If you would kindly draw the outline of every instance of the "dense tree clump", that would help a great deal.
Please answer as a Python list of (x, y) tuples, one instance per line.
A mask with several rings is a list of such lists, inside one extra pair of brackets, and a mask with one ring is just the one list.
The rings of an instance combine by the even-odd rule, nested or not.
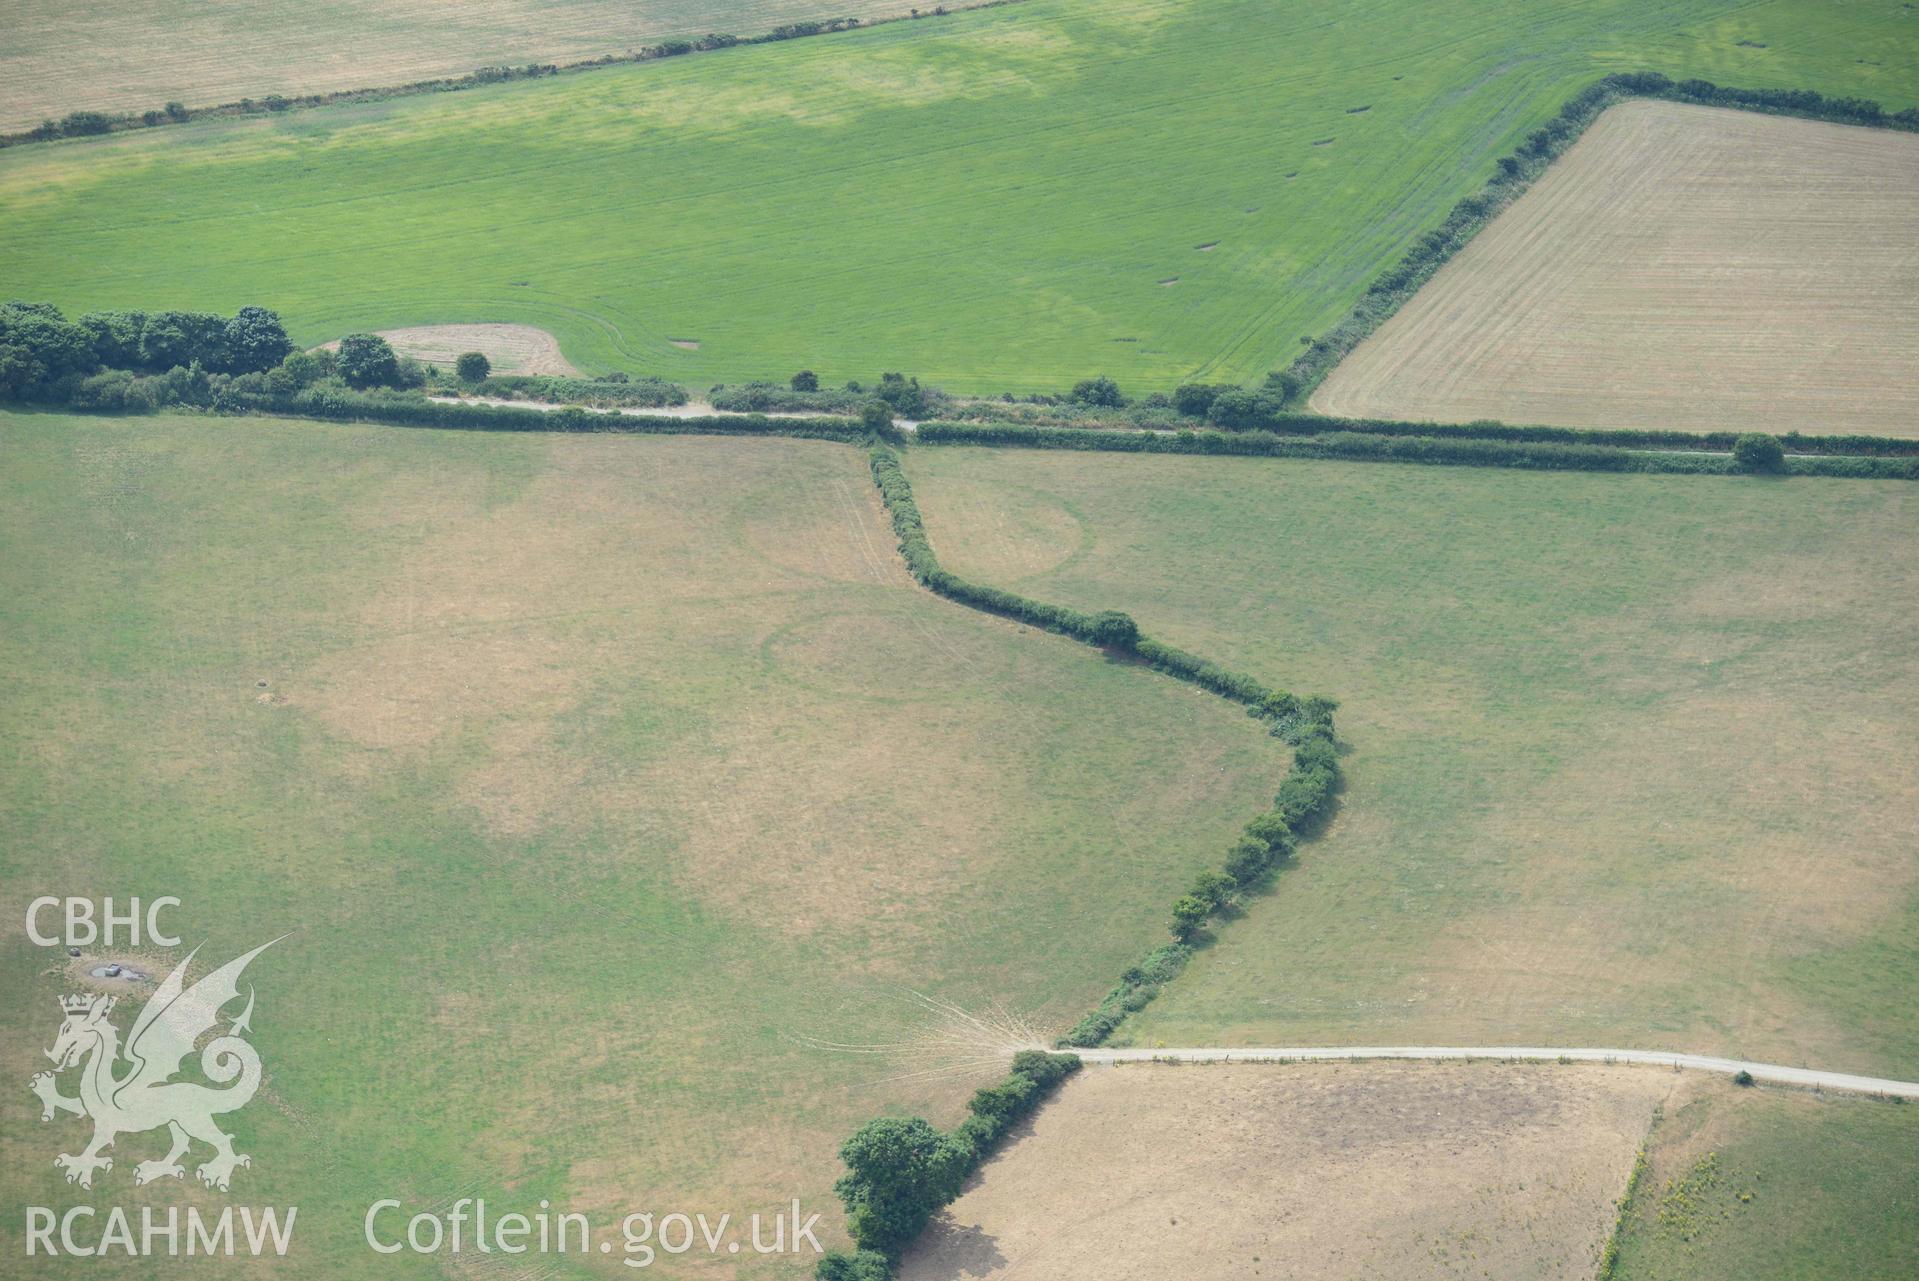
[(809, 369), (804, 369), (793, 375), (790, 381), (790, 386), (792, 390), (800, 392), (817, 392), (820, 388), (819, 380), (815, 372)]
[(969, 1117), (950, 1133), (944, 1133), (921, 1118), (881, 1118), (864, 1124), (839, 1150), (848, 1171), (834, 1186), (847, 1211), (848, 1230), (859, 1248), (856, 1254), (829, 1253), (815, 1269), (819, 1281), (882, 1281), (891, 1276), (894, 1264), (937, 1211), (956, 1198), (966, 1177), (975, 1171), (1012, 1127), (1031, 1113), (1082, 1063), (1076, 1056), (1028, 1050), (1015, 1055), (1006, 1079), (976, 1092), (968, 1103)]
[(1750, 472), (1779, 472), (1784, 470), (1786, 461), (1784, 447), (1776, 437), (1757, 433), (1740, 435), (1733, 445), (1732, 456), (1737, 469)]
[(84, 380), (106, 373), (114, 386), (130, 385), (136, 375), (164, 375), (176, 369), (226, 375), (256, 374), (277, 367), (294, 351), (278, 315), (262, 307), (244, 307), (231, 319), (213, 313), (112, 311), (91, 313), (71, 322), (52, 304), (15, 302), (0, 306), (0, 397), (57, 402), (77, 401), (94, 408), (99, 397), (81, 391)]
[(398, 358), (387, 340), (375, 334), (358, 333), (345, 335), (340, 341), (338, 353), (339, 373), (349, 387), (360, 389), (376, 386), (390, 386), (397, 383), (400, 373)]
[(227, 358), (226, 372), (239, 373), (262, 372), (280, 364), (295, 350), (278, 315), (268, 309), (256, 306), (244, 306), (226, 323), (224, 336)]
[(463, 381), (470, 383), (477, 383), (485, 381), (491, 373), (490, 360), (483, 352), (469, 351), (459, 355), (455, 362), (455, 374)]
[(1124, 407), (1128, 402), (1115, 382), (1109, 377), (1102, 376), (1080, 381), (1073, 388), (1069, 395), (1071, 401), (1081, 405), (1117, 408)]
[(1094, 616), (1089, 639), (1102, 647), (1129, 651), (1135, 648), (1139, 639), (1139, 629), (1135, 621), (1127, 614), (1116, 611), (1106, 611)]
[(913, 420), (924, 418), (928, 411), (927, 399), (916, 377), (909, 378), (899, 373), (884, 373), (878, 386), (872, 391), (875, 397), (890, 406), (897, 416)]

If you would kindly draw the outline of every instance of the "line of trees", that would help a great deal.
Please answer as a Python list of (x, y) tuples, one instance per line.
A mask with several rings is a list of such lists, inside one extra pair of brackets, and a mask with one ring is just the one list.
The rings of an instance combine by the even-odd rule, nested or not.
[(101, 311), (70, 320), (53, 304), (13, 301), (0, 306), (0, 394), (27, 399), (38, 393), (53, 396), (66, 381), (110, 368), (152, 374), (195, 365), (210, 373), (249, 373), (272, 369), (295, 350), (276, 312), (249, 305), (230, 317), (212, 313), (180, 311)]
[(52, 304), (14, 301), (0, 306), (0, 399), (62, 405), (90, 411), (144, 412), (174, 404), (219, 410), (235, 399), (284, 398), (323, 382), (345, 389), (421, 386), (427, 375), (417, 361), (397, 356), (385, 340), (370, 334), (347, 335), (337, 353), (296, 351), (277, 313), (257, 305), (242, 307), (234, 316), (188, 311), (101, 311), (70, 320)]

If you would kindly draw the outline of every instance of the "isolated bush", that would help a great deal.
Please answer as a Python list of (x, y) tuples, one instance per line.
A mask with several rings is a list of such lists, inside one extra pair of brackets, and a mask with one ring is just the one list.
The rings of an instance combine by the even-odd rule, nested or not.
[(1116, 611), (1104, 611), (1093, 618), (1090, 638), (1092, 642), (1103, 647), (1130, 650), (1136, 646), (1139, 639), (1139, 630), (1137, 624), (1129, 615)]
[(243, 373), (263, 371), (279, 365), (294, 349), (278, 314), (264, 307), (244, 306), (225, 325), (221, 340), (228, 372)]
[(1225, 872), (1240, 886), (1250, 886), (1259, 881), (1277, 862), (1272, 845), (1249, 835), (1240, 838), (1229, 851), (1225, 863)]
[(1734, 1084), (1741, 1087), (1752, 1087), (1755, 1083), (1755, 1079), (1749, 1070), (1741, 1069), (1733, 1077)]
[(1299, 375), (1289, 370), (1269, 373), (1265, 388), (1269, 397), (1277, 400), (1281, 406), (1291, 403), (1298, 395), (1302, 389), (1303, 381)]
[(792, 376), (790, 384), (791, 390), (805, 392), (817, 392), (820, 388), (819, 379), (813, 371), (803, 369)]
[(71, 113), (62, 120), (59, 127), (61, 133), (69, 137), (95, 135), (107, 133), (111, 129), (112, 121), (108, 116), (97, 111), (76, 111)]
[(1184, 942), (1190, 940), (1202, 926), (1212, 910), (1211, 905), (1195, 896), (1188, 894), (1176, 899), (1172, 906), (1170, 928), (1174, 936)]
[(80, 317), (76, 323), (86, 330), (91, 340), (96, 361), (109, 368), (133, 369), (141, 366), (141, 340), (146, 321), (145, 312), (91, 312)]
[(1190, 896), (1206, 904), (1210, 911), (1216, 912), (1229, 904), (1235, 899), (1239, 886), (1238, 881), (1230, 875), (1209, 870), (1198, 874)]
[(1784, 447), (1777, 438), (1766, 434), (1748, 433), (1738, 437), (1733, 446), (1732, 454), (1734, 463), (1739, 470), (1751, 472), (1778, 472), (1784, 470), (1786, 461)]
[(1012, 1119), (1022, 1115), (1037, 1088), (1036, 1082), (1025, 1076), (1016, 1073), (1000, 1084), (978, 1090), (968, 1102), (969, 1111), (995, 1125), (1009, 1124)]
[(815, 1281), (891, 1281), (893, 1275), (892, 1264), (885, 1256), (873, 1251), (862, 1250), (850, 1255), (840, 1251), (827, 1251), (816, 1265)]
[(227, 319), (214, 313), (164, 311), (150, 314), (142, 330), (140, 356), (142, 365), (157, 372), (198, 363), (210, 370), (223, 369), (228, 362), (229, 354), (226, 345)]
[(919, 419), (925, 417), (927, 412), (927, 400), (916, 377), (910, 378), (895, 372), (884, 373), (878, 387), (874, 389), (874, 395), (880, 400), (888, 404), (898, 416), (910, 419)]
[(1295, 833), (1307, 827), (1321, 814), (1331, 797), (1337, 776), (1329, 769), (1302, 770), (1297, 765), (1282, 783), (1276, 795), (1274, 808)]
[(59, 310), (49, 304), (15, 302), (0, 306), (0, 392), (13, 397), (63, 399), (60, 388), (77, 386), (79, 379), (99, 368), (90, 331), (78, 324), (67, 321)]
[(1117, 408), (1123, 407), (1127, 402), (1116, 383), (1110, 377), (1100, 376), (1078, 382), (1069, 394), (1069, 399), (1074, 403), (1090, 406)]
[(115, 412), (124, 410), (126, 394), (135, 376), (128, 370), (111, 370), (84, 378), (70, 395), (69, 402), (76, 409)]
[(1261, 419), (1262, 403), (1258, 394), (1244, 388), (1230, 387), (1221, 391), (1213, 400), (1207, 412), (1207, 420), (1214, 425), (1231, 430), (1237, 430), (1257, 426)]
[(483, 352), (469, 351), (459, 355), (455, 362), (455, 373), (462, 380), (469, 383), (483, 382), (491, 374), (491, 364), (489, 359)]
[(1250, 820), (1244, 828), (1245, 837), (1258, 843), (1276, 858), (1289, 857), (1295, 850), (1295, 840), (1292, 830), (1281, 815), (1274, 811), (1267, 811)]
[(1215, 384), (1182, 384), (1175, 389), (1172, 398), (1172, 407), (1183, 416), (1195, 418), (1204, 418), (1219, 395), (1230, 388)]
[(388, 341), (374, 334), (357, 333), (346, 335), (341, 339), (337, 354), (339, 373), (349, 386), (358, 389), (376, 386), (392, 386), (401, 375), (398, 359)]
[(320, 350), (311, 352), (294, 352), (283, 360), (281, 368), (292, 380), (297, 388), (303, 388), (323, 378), (335, 375), (338, 371), (337, 357), (331, 351)]

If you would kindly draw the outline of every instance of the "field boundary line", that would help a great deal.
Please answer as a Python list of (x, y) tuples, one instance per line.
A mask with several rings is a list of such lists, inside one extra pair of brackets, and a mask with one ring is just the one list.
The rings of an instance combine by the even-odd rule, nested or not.
[(107, 111), (80, 109), (31, 129), (0, 133), (0, 150), (20, 146), (138, 131), (211, 119), (268, 116), (331, 106), (460, 91), (513, 81), (542, 79), (753, 45), (772, 44), (1015, 5), (1023, 0), (963, 0), (959, 3), (862, 18), (798, 19), (746, 37), (720, 34), (688, 39), (670, 37), (628, 52), (566, 62), (484, 66), (465, 73), (399, 83), (285, 96), (276, 94), (201, 107), (167, 104), (181, 110)]
[(1354, 1047), (1295, 1047), (1089, 1048), (1076, 1051), (1087, 1064), (1117, 1065), (1127, 1063), (1264, 1063), (1269, 1064), (1369, 1060), (1471, 1061), (1475, 1060), (1657, 1066), (1738, 1076), (1743, 1071), (1756, 1082), (1895, 1098), (1919, 1099), (1919, 1082), (1906, 1081), (1681, 1052), (1619, 1048), (1498, 1046), (1358, 1046)]

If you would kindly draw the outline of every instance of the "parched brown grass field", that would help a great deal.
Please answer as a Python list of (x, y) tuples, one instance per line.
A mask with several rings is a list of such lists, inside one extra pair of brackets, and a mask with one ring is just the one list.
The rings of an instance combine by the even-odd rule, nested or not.
[[(955, 1066), (952, 1056), (835, 1053), (810, 1041), (910, 1042), (939, 1028), (909, 990), (977, 1009), (1000, 1003), (1056, 1035), (1162, 930), (1166, 905), (1267, 800), (1286, 767), (1284, 748), (1217, 699), (1071, 643), (930, 597), (905, 574), (860, 450), (821, 442), (443, 432), (252, 419), (0, 417), (0, 825), (10, 836), (0, 855), (0, 1076), (25, 1086), (58, 1024), (57, 996), (84, 981), (57, 950), (30, 947), (20, 924), (36, 894), (177, 895), (183, 941), (224, 957), (291, 930), (251, 971), (269, 1103), (232, 1118), (253, 1161), (235, 1195), (301, 1207), (296, 1250), (273, 1276), (443, 1276), (429, 1260), (386, 1260), (360, 1242), (360, 1215), (379, 1196), (428, 1203), (466, 1193), (524, 1210), (545, 1196), (611, 1233), (627, 1210), (764, 1213), (798, 1195), (834, 1239), (836, 1145), (877, 1111), (916, 1111), (951, 1126), (972, 1086), (1004, 1071), (1004, 1057)], [(0, 1202), (64, 1206), (74, 1197), (50, 1162), (78, 1125), (43, 1125), (23, 1092), (0, 1116)], [(810, 1276), (812, 1259), (718, 1260), (718, 1276)], [(101, 1197), (120, 1197), (145, 1141), (127, 1137)], [(615, 1257), (550, 1261), (566, 1274), (632, 1275)], [(192, 1200), (197, 1189), (159, 1185), (141, 1194), (154, 1205)], [(0, 1254), (22, 1253), (19, 1216), (8, 1216)]]
[(1431, 282), (1334, 370), (1312, 399), (1314, 408), (1331, 414), (1459, 421), (1482, 419), (1577, 426), (1919, 435), (1919, 135), (1656, 101), (1635, 101), (1613, 107), (1526, 193), (1437, 273)]
[(1058, 1281), (1138, 1281), (1174, 1277), (1202, 1281), (1321, 1281), (1326, 1278), (1422, 1278), (1431, 1281), (1590, 1281), (1616, 1217), (1616, 1206), (1657, 1105), (1691, 1083), (1669, 1072), (1626, 1068), (1433, 1063), (1086, 1068), (969, 1186), (904, 1262), (904, 1281), (1029, 1277)]
[(578, 61), (630, 51), (671, 38), (696, 38), (711, 31), (752, 36), (793, 21), (903, 14), (912, 7), (897, 0), (469, 0), (456, 4), (422, 0), (227, 0), (217, 3), (159, 5), (129, 0), (77, 5), (50, 0), (17, 0), (5, 7), (6, 40), (0, 47), (0, 130), (16, 130), (74, 110), (142, 111), (174, 100), (200, 107), (253, 98), (395, 85), (425, 79), (461, 75), (483, 66)]
[(1919, 718), (1919, 645), (1910, 622), (1919, 589), (1919, 505), (1910, 482), (1521, 473), (1488, 469), (920, 448), (906, 459), (934, 546), (953, 573), (1081, 609), (1126, 609), (1147, 632), (1278, 684), (1339, 697), (1344, 783), (1337, 815), (1290, 869), (1121, 1032), (1137, 1045), (1564, 1044), (1680, 1049), (1913, 1079), (1919, 1072), (1919, 1011), (1905, 995), (1919, 976), (1919, 782), (1909, 764)]

